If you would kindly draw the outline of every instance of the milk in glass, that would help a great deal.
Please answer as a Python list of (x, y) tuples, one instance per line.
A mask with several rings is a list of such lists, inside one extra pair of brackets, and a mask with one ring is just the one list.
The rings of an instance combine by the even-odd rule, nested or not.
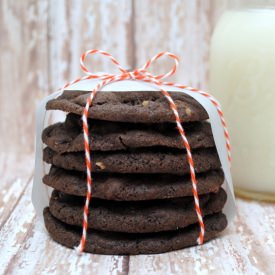
[(275, 200), (275, 9), (255, 7), (230, 10), (224, 13), (218, 22), (211, 41), (210, 60), (210, 91), (221, 102), (229, 128), (231, 136), (233, 159), (232, 170), (233, 178), (237, 193), (245, 196)]

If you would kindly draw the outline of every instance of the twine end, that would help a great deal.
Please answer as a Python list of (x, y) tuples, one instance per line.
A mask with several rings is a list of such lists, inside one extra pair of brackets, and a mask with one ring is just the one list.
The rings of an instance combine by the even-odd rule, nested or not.
[(197, 239), (197, 243), (198, 245), (202, 245), (203, 243), (203, 242), (200, 237), (198, 238)]
[(81, 244), (77, 245), (79, 246), (74, 247), (74, 249), (77, 255), (80, 256), (81, 256), (83, 252)]

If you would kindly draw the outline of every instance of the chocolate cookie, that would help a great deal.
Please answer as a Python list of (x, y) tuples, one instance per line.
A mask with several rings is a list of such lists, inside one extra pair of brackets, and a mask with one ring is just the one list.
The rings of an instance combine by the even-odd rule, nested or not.
[[(183, 229), (174, 231), (146, 234), (131, 234), (123, 233), (105, 232), (93, 230), (88, 231), (85, 251), (88, 252), (98, 254), (126, 255), (147, 254), (161, 253), (180, 249), (191, 246), (197, 245), (197, 240), (199, 232), (199, 228), (198, 225), (192, 225)], [(46, 228), (53, 239), (57, 242), (67, 247), (72, 248), (78, 246), (81, 236), (81, 228), (68, 225), (59, 221), (51, 215), (49, 208), (44, 208), (44, 220)], [(204, 221), (205, 225), (205, 241), (208, 241), (216, 237), (227, 225), (227, 221), (225, 215), (221, 213), (216, 214), (205, 217)]]
[[(119, 151), (111, 152), (92, 152), (92, 162), (93, 172), (104, 172), (127, 173), (159, 173), (178, 174), (180, 175), (189, 173), (189, 166), (187, 161), (186, 154), (183, 150), (174, 150), (170, 149), (165, 151), (166, 150), (158, 150), (154, 151), (144, 150), (139, 150), (128, 152)], [(84, 152), (59, 154), (47, 147), (43, 152), (43, 160), (46, 162), (65, 169), (82, 171), (86, 171)], [(203, 172), (220, 168), (220, 162), (215, 148), (209, 148), (207, 149), (201, 149), (193, 150), (193, 156), (196, 172)]]
[[(90, 146), (95, 151), (127, 150), (129, 148), (135, 148), (160, 146), (183, 149), (184, 147), (181, 137), (176, 129), (175, 124), (135, 124), (112, 122), (93, 120), (90, 127)], [(46, 128), (42, 134), (42, 140), (50, 148), (59, 153), (70, 152), (84, 151), (84, 145), (82, 127), (78, 125), (74, 125), (68, 126), (69, 122), (57, 123)], [(184, 129), (185, 129), (189, 143), (192, 148), (206, 148), (215, 146), (210, 124), (206, 122), (202, 123), (189, 123), (192, 125), (185, 125)]]
[[(185, 197), (176, 199), (132, 202), (118, 202), (95, 199), (91, 201), (90, 209), (88, 219), (88, 224), (89, 228), (105, 231), (123, 232), (132, 233), (140, 233), (155, 232), (175, 230), (179, 228), (183, 228), (189, 225), (197, 222), (197, 215), (195, 210), (193, 197)], [(62, 222), (72, 225), (81, 226), (83, 222), (83, 206), (85, 203), (85, 199), (81, 197), (77, 197), (63, 194), (55, 190), (52, 194), (49, 205), (51, 214)], [(217, 213), (221, 211), (226, 201), (226, 194), (224, 190), (220, 189), (219, 193), (213, 194), (202, 195), (200, 199), (200, 203), (203, 216)]]
[[(147, 200), (172, 198), (188, 196), (192, 196), (192, 184), (190, 179), (190, 175), (181, 176), (165, 174), (103, 174), (105, 173), (97, 174), (93, 174), (92, 196), (95, 198), (99, 198), (109, 200), (128, 201)], [(82, 172), (66, 170), (52, 166), (49, 173), (43, 177), (43, 181), (45, 184), (53, 188), (68, 194), (79, 196), (86, 196), (86, 192), (87, 188), (86, 183), (86, 174)], [(197, 174), (198, 187), (198, 194), (217, 193), (224, 180), (224, 175), (222, 169), (199, 174)]]
[[(159, 92), (144, 92), (99, 92), (96, 96), (92, 105), (89, 110), (89, 118), (112, 121), (149, 123), (168, 122), (174, 122), (175, 120), (173, 113), (166, 98)], [(91, 92), (77, 91), (66, 91), (59, 97), (48, 102), (46, 106), (47, 110), (59, 110), (80, 115), (82, 115), (87, 99)], [(202, 106), (193, 98), (183, 93), (175, 92), (170, 92), (171, 95), (178, 109), (181, 121), (183, 122), (200, 121), (207, 119), (208, 115)]]

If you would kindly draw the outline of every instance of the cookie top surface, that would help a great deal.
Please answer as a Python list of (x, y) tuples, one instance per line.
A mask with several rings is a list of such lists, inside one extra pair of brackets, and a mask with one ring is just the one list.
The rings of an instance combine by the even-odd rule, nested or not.
[[(193, 197), (183, 197), (183, 198), (164, 200), (143, 201), (135, 202), (119, 202), (94, 199), (91, 201), (88, 219), (88, 227), (103, 231), (108, 231), (134, 233), (143, 233), (175, 230), (179, 228), (183, 228), (191, 224), (197, 223), (197, 215), (194, 206)], [(50, 201), (50, 211), (53, 216), (67, 224), (81, 226), (83, 221), (83, 206), (85, 203), (85, 198), (72, 196), (63, 194), (57, 191), (53, 191)], [(214, 194), (208, 194), (200, 196), (200, 203), (203, 216), (220, 212), (225, 204), (227, 196), (224, 190), (220, 189), (218, 193)]]
[[(173, 113), (166, 98), (160, 92), (152, 91), (143, 91), (141, 92), (99, 92), (94, 99), (92, 106), (90, 107), (88, 116), (91, 118), (110, 121), (133, 122), (149, 123), (168, 122), (174, 122), (175, 120)], [(89, 92), (79, 91), (65, 91), (62, 95), (55, 99), (49, 101), (46, 106), (46, 110), (60, 110), (66, 112), (82, 115), (86, 104), (87, 99), (90, 94)], [(208, 119), (208, 115), (204, 108), (193, 98), (183, 93), (175, 92), (169, 92), (176, 105), (182, 122), (199, 121)]]
[[(123, 173), (151, 173), (174, 174), (182, 175), (183, 174), (189, 173), (190, 169), (187, 160), (185, 150), (171, 150), (173, 149), (166, 150), (157, 148), (154, 150), (136, 150), (129, 152), (120, 151), (108, 152), (92, 152), (92, 162), (93, 172), (100, 173), (104, 172)], [(82, 171), (86, 171), (84, 152), (59, 154), (47, 147), (43, 152), (43, 160), (48, 163), (64, 169)], [(221, 164), (215, 148), (208, 148), (206, 149), (199, 149), (193, 150), (193, 158), (196, 172), (203, 172), (220, 168)]]
[[(190, 175), (181, 176), (165, 174), (112, 174), (98, 174), (93, 174), (92, 197), (95, 198), (99, 198), (109, 200), (126, 201), (150, 200), (159, 199), (174, 198), (188, 196), (192, 196), (192, 184), (190, 179)], [(44, 176), (43, 181), (45, 184), (64, 193), (79, 196), (86, 196), (87, 185), (86, 180), (86, 174), (82, 172), (71, 171), (55, 167), (52, 166), (48, 174)], [(221, 169), (199, 174), (197, 174), (198, 187), (198, 194), (217, 193), (224, 180), (224, 175)]]
[[(183, 143), (174, 123), (151, 124), (129, 123), (110, 122), (106, 121), (92, 120), (94, 121), (90, 121), (90, 133), (89, 137), (90, 141), (90, 145), (93, 151), (98, 151), (126, 150), (129, 148), (136, 148), (160, 146), (175, 148), (184, 148)], [(84, 151), (84, 146), (82, 128), (82, 124), (80, 116), (69, 114), (64, 123), (57, 123), (46, 128), (43, 132), (42, 139), (45, 144), (58, 153)], [(215, 146), (210, 124), (206, 122), (198, 122), (196, 123), (188, 123), (184, 125), (184, 128), (191, 148), (205, 148)]]
[[(197, 240), (199, 232), (199, 229), (197, 225), (191, 225), (184, 229), (173, 231), (148, 234), (133, 234), (109, 232), (105, 232), (94, 230), (88, 230), (87, 239), (84, 251), (97, 254), (118, 255), (127, 255), (146, 254), (161, 253), (180, 249), (191, 246), (197, 245)], [(52, 216), (48, 208), (45, 208), (44, 213), (44, 222), (47, 229), (52, 238), (57, 242), (72, 249), (78, 245), (81, 238), (81, 229), (61, 222)], [(221, 213), (217, 213), (217, 214), (206, 216), (204, 220), (205, 226), (205, 242), (214, 238), (227, 226), (227, 221), (225, 215)]]

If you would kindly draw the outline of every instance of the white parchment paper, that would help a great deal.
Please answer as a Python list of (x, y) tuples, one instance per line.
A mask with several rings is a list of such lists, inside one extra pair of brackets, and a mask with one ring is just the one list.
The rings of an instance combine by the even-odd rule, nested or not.
[[(205, 97), (197, 93), (186, 90), (173, 87), (162, 86), (165, 90), (186, 93), (195, 99), (204, 107), (208, 114), (211, 125), (214, 138), (218, 153), (225, 176), (225, 181), (222, 187), (226, 190), (228, 197), (226, 204), (223, 211), (226, 215), (229, 222), (231, 221), (235, 214), (235, 200), (230, 169), (230, 164), (227, 155), (226, 142), (223, 131), (223, 127), (219, 116), (215, 106)], [(41, 136), (43, 129), (48, 126), (47, 119), (47, 113), (45, 107), (48, 101), (61, 95), (63, 91), (59, 91), (52, 94), (43, 99), (38, 105), (36, 115), (36, 145), (35, 166), (34, 179), (32, 193), (32, 200), (36, 213), (39, 218), (42, 218), (43, 210), (45, 207), (49, 205), (49, 201), (51, 190), (52, 189), (43, 184), (42, 178), (47, 171), (47, 165), (43, 161), (43, 146)], [(159, 88), (153, 84), (146, 83), (141, 81), (127, 80), (111, 83), (103, 88), (100, 92), (117, 91), (159, 91)], [(64, 92), (67, 90), (76, 90), (91, 91), (100, 80), (85, 80), (67, 87)]]

